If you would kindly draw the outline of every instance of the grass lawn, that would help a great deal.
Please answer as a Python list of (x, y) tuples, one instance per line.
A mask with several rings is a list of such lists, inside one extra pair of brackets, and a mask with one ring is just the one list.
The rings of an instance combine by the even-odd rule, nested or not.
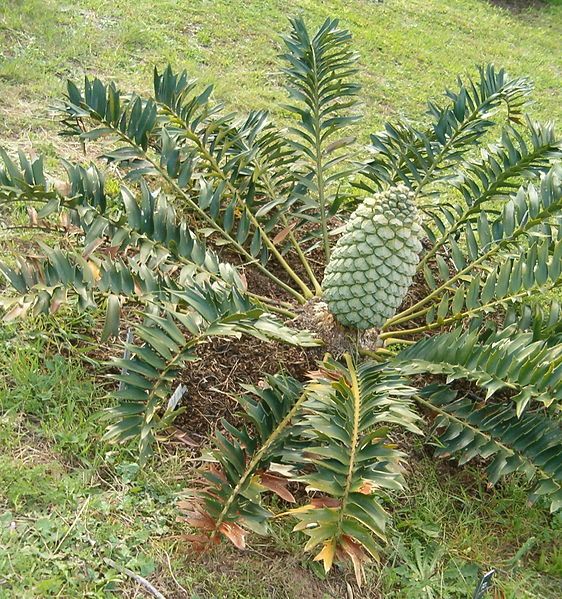
[[(204, 556), (193, 555), (182, 536), (186, 531), (176, 520), (175, 500), (187, 485), (193, 457), (187, 449), (167, 446), (141, 471), (131, 450), (102, 444), (99, 412), (106, 406), (103, 376), (76, 351), (76, 344), (91, 352), (95, 343), (87, 333), (100, 325), (92, 315), (78, 317), (62, 312), (17, 326), (0, 324), (0, 598), (142, 596), (146, 591), (121, 569), (125, 567), (147, 579), (166, 597), (197, 599), (333, 598), (438, 599), (471, 597), (479, 572), (496, 567), (495, 599), (558, 599), (562, 594), (562, 515), (550, 516), (542, 506), (527, 507), (525, 482), (516, 476), (490, 491), (481, 473), (471, 468), (457, 469), (454, 463), (435, 463), (430, 454), (414, 446), (407, 495), (388, 506), (395, 517), (385, 563), (369, 570), (365, 588), (358, 592), (349, 573), (337, 570), (326, 580), (302, 553), (287, 523), (278, 525), (272, 540), (251, 539), (251, 548), (242, 554), (225, 545)], [(365, 119), (356, 131), (363, 141), (386, 120), (402, 117), (422, 118), (426, 98), (437, 99), (458, 73), (474, 73), (474, 65), (493, 62), (515, 75), (530, 75), (536, 84), (532, 117), (561, 123), (560, 84), (562, 77), (562, 0), (495, 2), (484, 0), (368, 0), (283, 2), (272, 0), (78, 0), (3, 0), (0, 4), (0, 144), (12, 150), (19, 146), (56, 156), (80, 151), (57, 136), (57, 124), (50, 119), (48, 107), (61, 93), (66, 78), (80, 78), (84, 72), (114, 79), (125, 89), (148, 90), (153, 66), (171, 64), (216, 85), (216, 95), (234, 109), (269, 108), (275, 111), (284, 96), (275, 55), (281, 50), (278, 34), (286, 30), (289, 14), (303, 14), (312, 26), (329, 15), (339, 17), (352, 32), (360, 55)]]
[(51, 134), (57, 126), (48, 122), (48, 102), (59, 95), (66, 78), (80, 78), (84, 72), (115, 79), (125, 89), (148, 90), (153, 66), (171, 62), (175, 69), (185, 68), (200, 80), (217, 85), (217, 96), (237, 109), (273, 108), (283, 95), (276, 56), (281, 49), (278, 33), (285, 31), (289, 14), (304, 14), (312, 27), (329, 16), (338, 16), (353, 33), (361, 57), (365, 120), (362, 129), (363, 140), (385, 120), (402, 116), (421, 117), (426, 99), (438, 97), (446, 87), (454, 85), (457, 73), (474, 72), (474, 65), (493, 62), (518, 75), (531, 75), (536, 83), (536, 103), (531, 114), (542, 120), (561, 120), (559, 94), (562, 60), (560, 37), (562, 30), (562, 1), (535, 2), (540, 8), (522, 11), (501, 10), (485, 0), (387, 0), (305, 1), (288, 3), (282, 1), (182, 0), (89, 0), (5, 0), (0, 7), (0, 84), (2, 88), (0, 131), (13, 140), (34, 143), (39, 149), (56, 142)]

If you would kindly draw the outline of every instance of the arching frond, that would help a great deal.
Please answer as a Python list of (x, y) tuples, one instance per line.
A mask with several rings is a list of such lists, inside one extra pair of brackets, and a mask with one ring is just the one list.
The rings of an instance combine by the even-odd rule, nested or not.
[(551, 168), (553, 162), (562, 157), (562, 142), (557, 138), (552, 124), (541, 125), (527, 120), (527, 130), (521, 133), (511, 127), (504, 128), (500, 141), (482, 151), (482, 156), (477, 159), (465, 160), (458, 170), (458, 177), (450, 184), (462, 193), (465, 204), (436, 203), (425, 207), (426, 212), (430, 217), (426, 232), (432, 244), (431, 249), (424, 258), (424, 264), (452, 239), (457, 237), (462, 228), (482, 215), (489, 218), (493, 211), (501, 210), (517, 191), (521, 184), (521, 176), (528, 181), (546, 174)]
[(457, 241), (453, 236), (446, 243), (447, 254), (435, 254), (437, 270), (431, 269), (422, 259), (421, 268), (430, 291), (420, 300), (387, 321), (383, 328), (388, 329), (422, 315), (426, 319), (427, 325), (384, 334), (388, 336), (402, 336), (429, 330), (477, 315), (482, 315), (526, 296), (531, 290), (551, 288), (559, 284), (562, 273), (562, 231), (560, 217), (562, 206), (562, 187), (560, 167), (555, 165), (542, 179), (538, 188), (531, 184), (526, 188), (522, 187), (504, 206), (500, 214), (490, 224), (486, 212), (480, 212), (478, 217), (458, 229), (464, 238)]
[(544, 496), (549, 500), (551, 512), (562, 508), (562, 432), (559, 426), (541, 410), (528, 410), (522, 415), (518, 415), (514, 406), (504, 402), (485, 402), (471, 394), (460, 395), (448, 386), (433, 384), (423, 389), (418, 399), (424, 407), (435, 412), (437, 416), (433, 426), (437, 433), (438, 446), (435, 454), (440, 457), (458, 456), (461, 465), (477, 457), (491, 459), (487, 471), (491, 484), (497, 483), (500, 478), (517, 471), (536, 481), (535, 487), (531, 494), (531, 501)]
[[(171, 106), (166, 106), (159, 117), (160, 101), (122, 95), (113, 84), (105, 84), (98, 79), (86, 80), (83, 92), (70, 82), (63, 110), (68, 133), (88, 140), (109, 135), (119, 147), (105, 154), (106, 158), (125, 170), (127, 177), (136, 179), (153, 176), (163, 179), (174, 191), (178, 199), (228, 246), (281, 288), (302, 302), (314, 294), (285, 259), (270, 236), (269, 225), (261, 222), (252, 209), (252, 198), (255, 191), (255, 180), (240, 175), (251, 163), (252, 152), (247, 153), (246, 142), (254, 143), (256, 134), (260, 138), (266, 123), (265, 113), (257, 113), (240, 123), (225, 117), (212, 118), (201, 131), (193, 132), (188, 123), (178, 129), (178, 114), (170, 116)], [(294, 289), (264, 266), (269, 254), (273, 255), (300, 291)], [(175, 98), (166, 99), (173, 105)], [(92, 127), (83, 131), (88, 124)]]
[[(308, 215), (307, 220), (315, 220), (320, 224), (325, 254), (329, 259), (330, 249), (327, 221), (332, 209), (336, 208), (336, 196), (331, 189), (331, 185), (349, 173), (349, 169), (341, 169), (341, 165), (347, 156), (337, 151), (353, 142), (353, 137), (337, 135), (344, 129), (358, 120), (359, 116), (349, 112), (356, 106), (356, 95), (361, 87), (350, 79), (357, 73), (357, 55), (349, 46), (351, 36), (348, 30), (339, 29), (337, 20), (328, 18), (314, 36), (310, 36), (301, 17), (291, 19), (292, 30), (284, 39), (287, 50), (282, 57), (288, 65), (283, 70), (288, 79), (287, 89), (292, 102), (284, 107), (297, 116), (298, 124), (289, 130), (297, 137), (293, 144), (307, 164), (307, 172), (300, 178), (300, 182), (307, 190), (303, 192), (314, 200), (314, 204), (305, 205), (305, 210), (310, 206), (314, 212)], [(315, 213), (319, 213), (319, 218), (314, 219)]]
[(147, 323), (136, 327), (135, 334), (141, 343), (127, 345), (130, 356), (127, 360), (115, 360), (112, 365), (120, 368), (120, 374), (111, 375), (113, 379), (120, 382), (120, 388), (111, 395), (119, 402), (117, 406), (108, 409), (108, 417), (114, 421), (106, 433), (106, 439), (123, 442), (134, 438), (138, 439), (141, 459), (146, 459), (150, 455), (157, 430), (171, 421), (165, 413), (165, 407), (172, 393), (172, 386), (182, 368), (189, 362), (198, 359), (194, 349), (211, 337), (239, 337), (244, 334), (263, 340), (274, 340), (306, 346), (315, 345), (316, 341), (307, 332), (298, 332), (287, 327), (234, 290), (226, 291), (200, 286), (171, 293), (174, 305), (162, 308), (164, 315), (146, 314)]
[(477, 330), (464, 330), (460, 327), (452, 331), (425, 338), (402, 351), (396, 358), (401, 372), (405, 375), (428, 373), (446, 375), (448, 381), (463, 379), (472, 381), (485, 390), (485, 397), (489, 398), (500, 390), (511, 391), (518, 416), (524, 412), (531, 400), (549, 406), (562, 401), (562, 345), (550, 345), (544, 340), (533, 341), (533, 332), (523, 333), (515, 324), (496, 331), (481, 333)]
[(523, 122), (522, 110), (532, 89), (530, 81), (525, 78), (510, 78), (504, 69), (498, 69), (492, 65), (479, 68), (479, 79), (475, 81), (469, 78), (466, 82), (458, 78), (458, 91), (447, 90), (446, 95), (450, 103), (442, 107), (430, 101), (428, 107), (432, 122), (428, 127), (418, 128), (404, 121), (395, 125), (387, 124), (384, 131), (370, 137), (375, 156), (363, 166), (362, 172), (369, 180), (363, 185), (370, 191), (392, 183), (401, 182), (421, 192), (427, 185), (447, 180), (455, 175), (458, 164), (464, 159), (466, 152), (479, 143), (483, 137), (495, 123), (493, 118), (504, 104), (507, 108), (509, 122), (519, 124)]

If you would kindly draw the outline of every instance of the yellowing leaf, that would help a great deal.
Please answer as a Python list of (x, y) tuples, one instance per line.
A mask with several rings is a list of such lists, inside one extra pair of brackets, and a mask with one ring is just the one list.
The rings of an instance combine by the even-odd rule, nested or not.
[(88, 262), (88, 266), (91, 272), (94, 279), (94, 281), (98, 281), (100, 278), (100, 270), (96, 264), (93, 261), (89, 260)]
[(331, 568), (332, 567), (335, 555), (336, 547), (335, 541), (332, 539), (326, 542), (323, 547), (321, 551), (314, 557), (314, 561), (323, 561), (325, 573), (328, 573)]

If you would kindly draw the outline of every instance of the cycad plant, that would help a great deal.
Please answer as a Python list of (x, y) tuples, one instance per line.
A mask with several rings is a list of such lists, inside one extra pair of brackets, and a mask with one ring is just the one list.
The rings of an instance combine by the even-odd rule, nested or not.
[[(562, 397), (562, 324), (556, 290), (562, 279), (562, 229), (561, 146), (551, 125), (532, 122), (523, 111), (533, 86), (524, 78), (510, 78), (502, 68), (482, 67), (474, 79), (458, 80), (456, 91), (447, 91), (444, 103), (430, 103), (426, 123), (418, 126), (406, 121), (386, 125), (363, 151), (350, 133), (357, 130), (357, 57), (350, 47), (350, 34), (329, 18), (312, 36), (300, 19), (293, 19), (282, 57), (290, 100), (282, 129), (264, 112), (230, 114), (184, 72), (155, 70), (153, 96), (122, 93), (114, 84), (87, 77), (80, 88), (70, 81), (61, 108), (64, 134), (87, 144), (100, 141), (113, 179), (107, 184), (105, 169), (63, 161), (67, 181), (47, 177), (41, 158), (12, 157), (1, 151), (0, 198), (6, 216), (27, 208), (30, 229), (48, 233), (49, 245), (38, 241), (32, 255), (15, 257), (2, 267), (10, 288), (4, 295), (5, 319), (56, 310), (65, 302), (80, 310), (104, 308), (103, 340), (117, 339), (124, 319), (137, 321), (123, 357), (110, 365), (115, 384), (107, 440), (138, 442), (141, 460), (147, 459), (159, 432), (170, 425), (182, 390), (175, 390), (179, 375), (197, 358), (197, 346), (214, 337), (251, 337), (306, 346), (323, 345), (326, 355), (304, 381), (284, 372), (270, 377), (238, 398), (245, 425), (220, 422), (189, 499), (181, 504), (187, 523), (199, 530), (190, 537), (200, 548), (225, 536), (241, 548), (249, 531), (266, 535), (273, 516), (290, 516), (307, 538), (306, 547), (329, 570), (335, 561), (351, 561), (360, 582), (364, 562), (377, 558), (385, 539), (385, 497), (403, 489), (407, 459), (396, 433), (425, 434), (440, 456), (485, 463), (491, 484), (516, 470), (535, 481), (531, 497), (548, 501), (553, 512), (562, 506), (562, 438), (559, 413)], [(272, 492), (291, 506), (284, 508), (269, 500)], [(119, 180), (120, 194), (109, 192)]]

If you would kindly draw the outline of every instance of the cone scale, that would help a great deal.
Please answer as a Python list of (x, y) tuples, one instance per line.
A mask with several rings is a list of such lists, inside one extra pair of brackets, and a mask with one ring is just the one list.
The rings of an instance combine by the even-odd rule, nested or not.
[(338, 241), (326, 269), (322, 286), (324, 291), (323, 297), (332, 313), (342, 325), (359, 329), (380, 328), (399, 308), (413, 280), (421, 251), (422, 230), (420, 217), (414, 202), (414, 193), (404, 186), (397, 186), (364, 200), (351, 216), (343, 234)]

